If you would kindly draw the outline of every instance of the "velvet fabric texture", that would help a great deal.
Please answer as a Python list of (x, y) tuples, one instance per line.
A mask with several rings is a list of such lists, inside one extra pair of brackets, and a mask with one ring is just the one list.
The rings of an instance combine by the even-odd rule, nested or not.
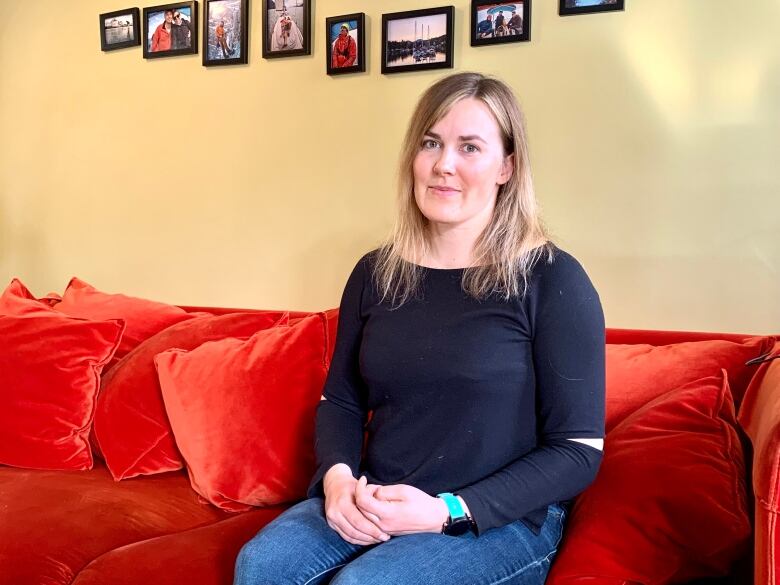
[(235, 561), (242, 546), (252, 538), (259, 530), (283, 511), (286, 507), (267, 507), (232, 516), (212, 524), (154, 538), (116, 549), (97, 558), (80, 572), (72, 585), (175, 585), (232, 585)]
[(562, 585), (593, 578), (594, 583), (611, 583), (602, 579), (634, 581), (647, 585), (680, 583), (700, 577), (725, 575), (749, 545), (751, 527), (747, 512), (744, 459), (736, 425), (734, 409), (726, 375), (722, 374), (697, 380), (662, 395), (634, 412), (607, 435), (601, 469), (595, 481), (577, 500), (569, 519), (564, 539), (547, 581), (548, 585)]
[(21, 310), (24, 316), (0, 315), (0, 464), (39, 469), (82, 470), (92, 468), (93, 460), (88, 438), (92, 423), (101, 370), (115, 354), (125, 326), (121, 320), (91, 321), (71, 318), (46, 308), (31, 307)]
[(95, 320), (122, 319), (126, 322), (126, 329), (114, 359), (109, 368), (149, 337), (176, 323), (196, 317), (198, 314), (189, 313), (176, 306), (121, 294), (111, 294), (100, 291), (74, 276), (69, 283), (60, 302), (54, 305), (53, 309), (70, 316)]
[(266, 506), (302, 499), (314, 470), (314, 415), (322, 390), (328, 366), (327, 324), (324, 314), (318, 312), (288, 327), (276, 327), (258, 332), (247, 340), (230, 338), (204, 344), (192, 351), (172, 350), (159, 354), (155, 359), (166, 409), (177, 444), (186, 462), (193, 489), (218, 507), (233, 511), (242, 511), (254, 506)]
[[(183, 532), (219, 522), (229, 516), (213, 506), (203, 505), (191, 488), (186, 474), (178, 472), (115, 483), (105, 467), (98, 461), (92, 470), (76, 472), (26, 470), (0, 466), (0, 582), (4, 585), (70, 585), (77, 574), (89, 563), (109, 551), (162, 536)], [(101, 583), (112, 584), (125, 576), (117, 574), (103, 574)], [(160, 582), (148, 573), (144, 585)], [(137, 567), (125, 569), (131, 572), (148, 563), (142, 558)], [(186, 583), (198, 583), (197, 576), (193, 575)], [(223, 570), (232, 570), (232, 559)], [(182, 563), (190, 557), (182, 554)], [(193, 550), (197, 545), (189, 542)]]
[(183, 462), (173, 437), (163, 401), (154, 362), (155, 355), (171, 348), (193, 349), (206, 342), (232, 337), (249, 337), (258, 331), (287, 322), (287, 314), (276, 311), (247, 313), (235, 313), (219, 316), (203, 316), (174, 324), (141, 343), (103, 376), (95, 417), (93, 444), (97, 446), (115, 480), (182, 469)]
[(751, 382), (745, 395), (738, 419), (752, 442), (754, 453), (752, 475), (755, 498), (755, 519), (756, 531), (755, 554), (755, 583), (774, 585), (780, 583), (780, 552), (777, 547), (780, 542), (780, 341), (767, 357), (776, 358), (762, 364)]
[(48, 312), (53, 304), (50, 298), (36, 299), (34, 296), (19, 279), (14, 278), (4, 291), (0, 298), (0, 315), (11, 315), (20, 316), (34, 314), (43, 312), (44, 314)]
[(741, 342), (718, 340), (687, 342), (656, 346), (644, 344), (626, 345), (608, 344), (606, 350), (606, 428), (608, 432), (633, 412), (654, 398), (686, 383), (703, 377), (716, 374), (722, 368), (727, 369), (729, 382), (736, 404), (740, 403), (749, 382), (756, 368), (744, 365), (747, 361), (767, 351), (775, 342), (774, 337), (754, 337)]

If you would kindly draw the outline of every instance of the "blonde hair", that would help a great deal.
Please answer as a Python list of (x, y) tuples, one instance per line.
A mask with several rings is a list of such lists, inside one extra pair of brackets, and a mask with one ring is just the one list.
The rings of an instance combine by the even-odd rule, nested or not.
[(475, 243), (473, 264), (464, 271), (461, 285), (465, 293), (474, 298), (483, 299), (494, 293), (506, 299), (522, 297), (527, 289), (529, 272), (537, 260), (546, 255), (551, 261), (553, 248), (539, 217), (530, 169), (529, 155), (522, 113), (512, 90), (502, 81), (479, 74), (466, 72), (448, 76), (434, 83), (421, 97), (408, 126), (401, 153), (398, 178), (398, 214), (393, 232), (377, 252), (373, 273), (381, 300), (388, 300), (396, 308), (419, 294), (423, 266), (414, 263), (425, 257), (430, 248), (427, 226), (428, 221), (417, 206), (414, 194), (413, 164), (425, 134), (461, 100), (471, 98), (479, 100), (490, 110), (499, 127), (505, 155), (514, 154), (513, 172), (508, 182), (500, 186), (491, 219)]

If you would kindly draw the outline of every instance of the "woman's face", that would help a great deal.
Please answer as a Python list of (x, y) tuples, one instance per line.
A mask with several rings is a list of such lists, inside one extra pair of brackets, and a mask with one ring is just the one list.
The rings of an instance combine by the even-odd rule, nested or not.
[(418, 208), (429, 221), (442, 227), (471, 227), (480, 231), (488, 224), (492, 215), (499, 186), (507, 182), (511, 176), (513, 167), (513, 155), (505, 156), (499, 127), (491, 112), (479, 99), (467, 98), (456, 103), (444, 117), (437, 122), (425, 134), (413, 163), (414, 185), (414, 195)]

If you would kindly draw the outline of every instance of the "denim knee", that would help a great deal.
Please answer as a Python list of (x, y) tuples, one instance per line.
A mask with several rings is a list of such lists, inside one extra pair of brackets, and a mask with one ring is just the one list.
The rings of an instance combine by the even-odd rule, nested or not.
[(372, 582), (371, 575), (364, 574), (367, 573), (359, 568), (351, 567), (347, 565), (338, 572), (335, 577), (331, 580), (330, 585), (370, 585)]
[(269, 581), (257, 581), (262, 578), (263, 565), (268, 563), (260, 562), (262, 557), (255, 537), (242, 547), (237, 557), (235, 565), (234, 581), (234, 585), (255, 585)]

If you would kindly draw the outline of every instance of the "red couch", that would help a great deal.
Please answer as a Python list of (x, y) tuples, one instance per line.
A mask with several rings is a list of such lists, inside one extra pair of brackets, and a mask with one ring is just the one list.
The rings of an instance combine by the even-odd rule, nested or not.
[[(115, 482), (98, 457), (90, 471), (44, 471), (0, 466), (0, 585), (150, 585), (155, 584), (228, 585), (232, 582), (234, 561), (241, 546), (284, 509), (284, 505), (258, 509), (236, 514), (224, 511), (206, 503), (192, 490), (186, 471), (171, 472)], [(780, 509), (780, 359), (759, 365), (739, 413), (739, 420), (754, 446), (752, 477), (746, 477), (755, 497), (755, 543), (750, 557), (754, 557), (756, 585), (776, 585), (780, 560), (776, 541), (779, 530), (777, 520)], [(741, 341), (749, 336), (728, 334), (624, 330), (608, 330), (607, 343), (662, 345), (681, 342), (717, 339)], [(195, 307), (182, 307), (186, 310), (225, 314), (239, 310)], [(737, 568), (733, 582), (744, 582), (745, 568)]]

